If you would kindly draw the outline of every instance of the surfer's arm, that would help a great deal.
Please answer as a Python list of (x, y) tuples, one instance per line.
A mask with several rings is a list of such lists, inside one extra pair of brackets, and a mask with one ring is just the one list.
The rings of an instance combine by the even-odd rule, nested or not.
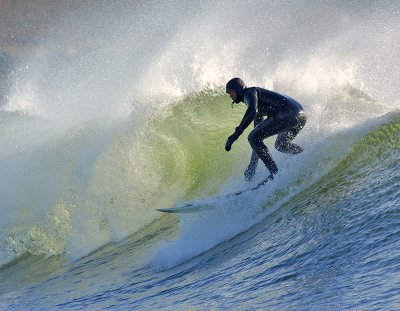
[(225, 150), (230, 152), (232, 144), (236, 141), (243, 132), (250, 124), (254, 119), (256, 115), (257, 99), (257, 95), (255, 91), (253, 92), (249, 92), (245, 94), (244, 101), (247, 106), (247, 109), (244, 116), (243, 117), (241, 122), (237, 128), (236, 126), (235, 132), (229, 137), (228, 138), (225, 145)]
[(257, 110), (256, 110), (258, 98), (257, 100), (257, 94), (255, 90), (252, 92), (247, 92), (244, 98), (244, 101), (247, 107), (247, 109), (244, 116), (243, 117), (241, 122), (238, 127), (241, 131), (244, 131), (255, 119), (257, 115)]

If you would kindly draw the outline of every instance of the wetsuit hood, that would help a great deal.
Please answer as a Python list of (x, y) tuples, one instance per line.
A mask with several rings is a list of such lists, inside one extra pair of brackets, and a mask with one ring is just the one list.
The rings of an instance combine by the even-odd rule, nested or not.
[(229, 92), (227, 91), (233, 89), (236, 93), (236, 98), (234, 101), (235, 103), (239, 103), (243, 101), (244, 99), (244, 91), (246, 88), (246, 86), (243, 80), (239, 78), (232, 78), (226, 85), (226, 92)]

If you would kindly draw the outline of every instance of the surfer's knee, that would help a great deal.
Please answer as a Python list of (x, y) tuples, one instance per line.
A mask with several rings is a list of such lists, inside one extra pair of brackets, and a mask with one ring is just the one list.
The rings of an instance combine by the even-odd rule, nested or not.
[(253, 131), (251, 132), (250, 133), (247, 138), (249, 143), (253, 148), (254, 146), (255, 141), (254, 136)]
[(279, 151), (284, 153), (287, 152), (287, 146), (283, 143), (278, 140), (275, 143), (275, 149)]
[(302, 148), (299, 146), (295, 144), (294, 145), (291, 151), (292, 154), (298, 154), (303, 152), (303, 148)]
[(293, 154), (298, 154), (304, 151), (303, 150), (299, 145), (292, 143), (286, 143), (278, 142), (279, 141), (275, 142), (275, 147), (279, 152)]
[(257, 131), (254, 130), (250, 132), (248, 136), (248, 141), (249, 143), (253, 148), (258, 146), (262, 141), (259, 136)]

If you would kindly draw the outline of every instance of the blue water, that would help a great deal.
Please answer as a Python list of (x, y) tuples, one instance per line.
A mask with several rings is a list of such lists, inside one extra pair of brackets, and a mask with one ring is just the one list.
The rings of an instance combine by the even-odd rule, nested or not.
[[(398, 93), (398, 47), (400, 30), (397, 15), (400, 9), (396, 2), (283, 2), (221, 3), (184, 1), (179, 5), (154, 1), (139, 5), (106, 2), (59, 8), (64, 13), (43, 21), (60, 29), (42, 35), (15, 64), (9, 82), (12, 86), (1, 98), (0, 113), (0, 310), (277, 310), (395, 310), (400, 308), (400, 120)], [(231, 197), (226, 194), (254, 186), (267, 172), (260, 164), (253, 184), (243, 181), (243, 172), (250, 158), (250, 148), (244, 135), (234, 144), (231, 153), (225, 153), (224, 143), (242, 117), (245, 107), (231, 107), (223, 88), (226, 81), (238, 74), (251, 84), (260, 85), (289, 94), (304, 104), (309, 121), (295, 141), (305, 149), (301, 155), (291, 156), (274, 151), (274, 138), (266, 141), (280, 170), (276, 179), (258, 190)], [(170, 208), (186, 202), (207, 208), (198, 213), (175, 215), (156, 212), (155, 208)]]

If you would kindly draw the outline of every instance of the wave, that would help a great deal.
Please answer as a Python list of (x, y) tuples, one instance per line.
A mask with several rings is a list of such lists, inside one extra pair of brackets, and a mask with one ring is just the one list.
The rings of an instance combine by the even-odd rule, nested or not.
[[(27, 309), (40, 305), (44, 308), (87, 304), (161, 308), (175, 304), (210, 305), (209, 293), (218, 288), (216, 303), (222, 306), (318, 306), (395, 305), (396, 286), (387, 280), (396, 280), (398, 257), (393, 250), (398, 243), (399, 213), (399, 60), (394, 48), (399, 43), (398, 2), (354, 2), (233, 1), (227, 6), (225, 2), (187, 0), (176, 3), (150, 0), (135, 4), (118, 1), (100, 1), (95, 3), (51, 4), (50, 11), (45, 1), (28, 6), (12, 5), (3, 14), (1, 32), (14, 31), (2, 47), (11, 53), (12, 59), (0, 65), (0, 137), (0, 281), (1, 304)], [(225, 194), (251, 187), (242, 176), (249, 159), (250, 149), (244, 133), (227, 154), (224, 149), (225, 140), (238, 124), (244, 112), (244, 104), (231, 106), (222, 86), (234, 76), (242, 77), (248, 86), (260, 86), (287, 94), (302, 103), (308, 116), (308, 123), (295, 140), (305, 151), (293, 157), (276, 151), (272, 139), (265, 140), (279, 166), (279, 175), (272, 183), (249, 195), (225, 198)], [(213, 209), (190, 215), (163, 215), (154, 209), (171, 207), (182, 202), (211, 205)], [(265, 177), (266, 169), (259, 164), (254, 184)], [(17, 33), (26, 35), (29, 41), (21, 40)], [(42, 295), (49, 287), (54, 295)], [(370, 299), (361, 298), (367, 290)]]
[[(276, 212), (288, 206), (297, 206), (321, 208), (328, 206), (333, 206), (356, 193), (372, 195), (380, 191), (382, 181), (391, 183), (399, 178), (397, 160), (399, 155), (400, 129), (400, 113), (394, 112), (379, 119), (337, 134), (330, 137), (325, 141), (317, 145), (318, 151), (305, 151), (302, 166), (292, 162), (289, 169), (284, 171), (273, 183), (264, 189), (237, 197), (230, 198), (218, 197), (195, 201), (195, 204), (204, 204), (215, 208), (202, 211), (197, 217), (184, 214), (180, 216), (179, 235), (174, 239), (163, 243), (155, 253), (150, 264), (157, 270), (170, 268), (196, 256), (213, 247), (232, 238), (238, 234), (263, 221)], [(370, 198), (370, 204), (377, 203), (381, 200)], [(367, 198), (363, 198), (356, 204), (362, 204)], [(228, 191), (234, 191), (236, 187), (231, 187)], [(385, 197), (383, 201), (392, 200)], [(365, 188), (371, 188), (366, 193)]]
[[(241, 139), (234, 147), (234, 151), (227, 155), (223, 149), (225, 139), (235, 127), (244, 112), (244, 107), (231, 107), (222, 89), (206, 90), (189, 95), (169, 106), (161, 107), (153, 112), (146, 123), (134, 123), (132, 118), (121, 120), (100, 119), (66, 128), (42, 118), (19, 113), (2, 112), (3, 125), (0, 132), (3, 146), (1, 170), (2, 182), (1, 190), (3, 217), (1, 221), (1, 256), (3, 264), (25, 253), (50, 256), (64, 254), (71, 259), (77, 259), (111, 241), (119, 241), (161, 216), (154, 209), (171, 207), (179, 201), (210, 200), (216, 196), (247, 187), (241, 176), (249, 156), (249, 149), (246, 139)], [(299, 140), (309, 151), (295, 159), (279, 154), (274, 155), (282, 166), (280, 178), (268, 192), (252, 199), (254, 206), (262, 205), (270, 193), (276, 191), (271, 200), (277, 207), (291, 194), (299, 191), (321, 176), (346, 155), (353, 142), (373, 126), (369, 123), (360, 130), (355, 126), (345, 131), (339, 126), (334, 140), (325, 130), (330, 126), (325, 124), (323, 132), (318, 123), (305, 129)], [(337, 109), (359, 104), (373, 108), (382, 107), (358, 92), (352, 93), (345, 90), (332, 97)], [(248, 203), (246, 198), (242, 202), (234, 201), (217, 203), (240, 208)], [(233, 229), (225, 237), (232, 235), (254, 223), (254, 219), (250, 216), (249, 223), (243, 222), (243, 227)], [(260, 168), (256, 178), (261, 178), (265, 172)], [(224, 238), (218, 237), (212, 244), (220, 242)], [(368, 113), (364, 111), (358, 118), (364, 118)]]

